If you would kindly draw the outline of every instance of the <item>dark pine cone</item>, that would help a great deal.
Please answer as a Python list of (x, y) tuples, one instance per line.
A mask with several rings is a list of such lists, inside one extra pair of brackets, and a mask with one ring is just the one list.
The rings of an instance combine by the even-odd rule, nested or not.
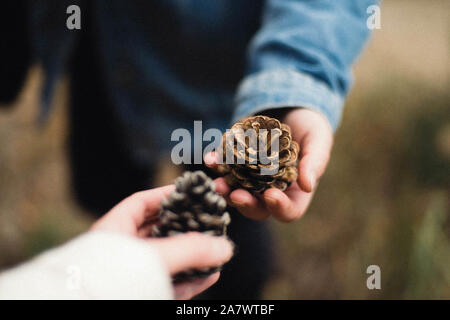
[[(292, 140), (291, 131), (289, 126), (281, 123), (276, 119), (265, 116), (254, 116), (245, 119), (241, 122), (235, 123), (230, 130), (223, 135), (222, 146), (223, 164), (219, 165), (218, 169), (221, 174), (224, 175), (227, 182), (232, 188), (243, 188), (255, 194), (260, 194), (269, 188), (274, 187), (284, 191), (292, 182), (296, 180), (298, 174), (297, 170), (299, 146), (296, 142)], [(249, 129), (253, 129), (257, 133), (256, 146), (249, 143), (250, 139), (243, 134)], [(271, 163), (265, 163), (259, 158), (260, 150), (264, 151)], [(272, 151), (271, 148), (276, 138), (279, 144), (278, 152)], [(226, 152), (233, 156), (233, 163), (227, 165)], [(263, 168), (267, 169), (271, 174), (261, 173)], [(266, 130), (260, 134), (261, 128)]]
[[(176, 190), (171, 193), (169, 197), (163, 200), (161, 204), (160, 219), (159, 225), (154, 227), (153, 236), (158, 237), (166, 237), (187, 232), (194, 231), (216, 236), (221, 236), (226, 235), (226, 230), (227, 226), (230, 222), (230, 215), (225, 211), (227, 206), (225, 199), (215, 192), (215, 186), (213, 181), (202, 171), (196, 171), (194, 172), (186, 172), (175, 180)], [(220, 270), (220, 266), (213, 268), (207, 268), (200, 270), (190, 270), (175, 275), (173, 281), (180, 282), (190, 280), (209, 275)]]

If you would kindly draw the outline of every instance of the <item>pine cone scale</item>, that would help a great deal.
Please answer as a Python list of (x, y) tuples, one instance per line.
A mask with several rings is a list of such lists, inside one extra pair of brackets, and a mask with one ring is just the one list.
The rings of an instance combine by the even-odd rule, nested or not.
[[(230, 130), (223, 135), (222, 148), (224, 164), (219, 166), (218, 171), (224, 175), (226, 182), (234, 188), (244, 188), (255, 194), (261, 193), (269, 188), (274, 187), (284, 191), (291, 183), (297, 179), (297, 168), (299, 151), (299, 147), (298, 143), (292, 140), (291, 130), (288, 125), (280, 123), (277, 119), (271, 118), (264, 116), (255, 116), (244, 119), (242, 122), (235, 123)], [(227, 154), (232, 156), (234, 163), (227, 163)], [(263, 155), (265, 155), (264, 161), (258, 158)], [(278, 151), (277, 153), (275, 147), (278, 141)], [(247, 131), (252, 128), (255, 131)]]
[[(177, 178), (175, 182), (176, 190), (171, 193), (170, 196), (162, 201), (159, 221), (159, 225), (154, 227), (153, 232), (153, 236), (158, 237), (166, 237), (193, 231), (201, 232), (205, 234), (216, 236), (221, 236), (226, 235), (226, 229), (231, 220), (229, 214), (225, 211), (227, 206), (225, 199), (215, 192), (215, 187), (213, 181), (200, 171), (194, 172), (187, 172), (181, 177)], [(216, 267), (199, 270), (189, 270), (178, 274), (174, 276), (174, 282), (180, 282), (206, 276), (210, 274), (218, 271), (221, 267)]]

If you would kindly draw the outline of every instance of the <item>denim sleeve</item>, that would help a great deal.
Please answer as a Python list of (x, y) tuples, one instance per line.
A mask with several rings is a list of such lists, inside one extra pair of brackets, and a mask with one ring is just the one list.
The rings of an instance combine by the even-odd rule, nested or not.
[(351, 66), (363, 47), (370, 33), (366, 23), (369, 16), (366, 9), (371, 5), (376, 4), (377, 0), (267, 0), (261, 27), (249, 45), (246, 76), (239, 85), (235, 99), (234, 121), (246, 116), (270, 109), (285, 107), (306, 107), (317, 111), (325, 115), (334, 131), (339, 124), (344, 101), (352, 82)]

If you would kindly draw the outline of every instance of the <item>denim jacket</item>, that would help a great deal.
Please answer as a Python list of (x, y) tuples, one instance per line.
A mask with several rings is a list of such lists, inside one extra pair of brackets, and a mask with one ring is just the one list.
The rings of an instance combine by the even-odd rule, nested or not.
[[(84, 2), (79, 0), (63, 1), (40, 0), (32, 2), (31, 17), (35, 57), (44, 67), (46, 78), (43, 97), (43, 117), (47, 112), (53, 85), (65, 68), (78, 33), (83, 31), (83, 20), (88, 10), (95, 36), (96, 49), (100, 54), (99, 63), (110, 100), (124, 127), (132, 133), (129, 144), (135, 148), (165, 148), (170, 145), (171, 130), (182, 127), (192, 130), (193, 120), (203, 120), (204, 130), (210, 127), (224, 129), (234, 120), (269, 109), (284, 107), (305, 107), (323, 113), (335, 130), (339, 124), (345, 97), (352, 83), (351, 67), (368, 38), (369, 31), (366, 25), (368, 7), (378, 1), (372, 0), (185, 0), (92, 0), (88, 9)], [(68, 30), (65, 26), (66, 6), (77, 3), (81, 9), (81, 30)]]

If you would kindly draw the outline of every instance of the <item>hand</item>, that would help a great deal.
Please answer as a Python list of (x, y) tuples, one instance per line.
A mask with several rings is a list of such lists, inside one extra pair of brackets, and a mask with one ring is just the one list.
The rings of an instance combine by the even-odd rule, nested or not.
[[(122, 201), (96, 222), (90, 229), (95, 230), (102, 230), (123, 233), (132, 236), (146, 239), (149, 245), (157, 250), (171, 275), (193, 268), (211, 267), (223, 264), (229, 260), (233, 253), (232, 245), (224, 238), (208, 236), (197, 233), (192, 233), (166, 238), (148, 238), (151, 234), (152, 227), (155, 222), (161, 200), (172, 192), (175, 187), (171, 185), (163, 187), (136, 193)], [(174, 290), (176, 299), (189, 299), (205, 290), (215, 283), (219, 277), (219, 272), (206, 278), (175, 285)]]
[[(223, 178), (216, 179), (216, 191), (227, 197), (231, 205), (235, 206), (243, 215), (256, 220), (262, 220), (272, 216), (283, 222), (289, 222), (300, 218), (306, 211), (311, 201), (319, 179), (326, 169), (333, 142), (333, 135), (332, 130), (326, 118), (314, 111), (307, 109), (298, 108), (289, 110), (281, 120), (284, 123), (290, 125), (293, 139), (299, 143), (300, 148), (298, 178), (285, 192), (275, 188), (271, 188), (265, 191), (262, 197), (256, 197), (244, 189), (239, 189), (232, 191)], [(205, 156), (205, 164), (212, 167), (217, 165), (217, 155), (210, 153)]]

